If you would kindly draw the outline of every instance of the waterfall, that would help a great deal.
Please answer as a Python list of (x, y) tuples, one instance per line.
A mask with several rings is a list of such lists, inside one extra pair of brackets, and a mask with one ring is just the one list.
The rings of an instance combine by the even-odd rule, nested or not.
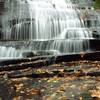
[[(16, 1), (12, 1), (10, 9), (7, 14), (6, 12), (4, 18), (6, 18), (6, 20), (3, 20), (3, 25), (4, 35), (3, 39), (5, 40), (18, 41), (32, 41), (32, 45), (31, 43), (27, 48), (24, 48), (28, 51), (34, 51), (45, 50), (49, 51), (53, 50), (58, 52), (58, 54), (66, 54), (78, 53), (89, 50), (89, 42), (90, 41), (86, 40), (92, 38), (92, 34), (89, 30), (85, 28), (81, 18), (80, 17), (77, 13), (77, 8), (71, 2), (71, 0), (14, 0)], [(16, 48), (9, 47), (8, 52), (6, 47), (1, 46), (0, 49), (1, 49), (0, 56), (2, 57), (6, 57), (6, 55), (3, 53), (6, 52), (7, 54), (7, 57), (20, 57), (20, 54), (22, 51), (22, 49), (20, 50), (16, 50)], [(23, 48), (23, 52), (25, 51)], [(19, 51), (21, 52), (18, 54)], [(12, 53), (17, 52), (14, 54)], [(56, 54), (57, 56), (57, 53), (55, 53)]]
[(15, 48), (11, 47), (0, 46), (0, 52), (1, 50), (0, 57), (5, 58), (5, 57), (8, 58), (10, 57), (15, 58), (13, 57), (17, 58), (15, 57), (19, 58), (22, 57), (21, 54), (21, 52), (16, 50)]

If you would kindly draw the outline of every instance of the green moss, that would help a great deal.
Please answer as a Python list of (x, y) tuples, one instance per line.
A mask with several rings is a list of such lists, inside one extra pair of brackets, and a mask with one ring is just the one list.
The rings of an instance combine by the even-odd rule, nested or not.
[(96, 9), (100, 9), (100, 0), (95, 0), (94, 7)]

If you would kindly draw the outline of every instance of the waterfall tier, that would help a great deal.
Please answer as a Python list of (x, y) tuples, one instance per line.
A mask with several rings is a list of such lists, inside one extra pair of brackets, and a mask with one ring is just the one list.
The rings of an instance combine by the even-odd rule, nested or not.
[[(80, 17), (77, 12), (78, 9), (72, 4), (70, 0), (21, 0), (16, 1), (12, 1), (10, 4), (9, 11), (4, 14), (3, 27), (3, 32), (4, 32), (2, 40), (9, 40), (13, 41), (17, 40), (18, 41), (22, 40), (32, 41), (38, 41), (36, 42), (35, 42), (27, 48), (27, 50), (32, 51), (46, 50), (50, 51), (49, 50), (57, 51), (56, 55), (57, 54), (64, 54), (77, 53), (90, 50), (89, 49), (89, 41), (85, 39), (90, 39), (92, 38), (92, 34), (88, 29), (84, 28), (84, 24), (82, 19)], [(8, 48), (4, 47), (0, 47), (1, 48), (1, 53), (3, 54), (0, 54), (1, 57), (6, 57), (6, 55), (3, 53), (2, 52), (7, 51), (8, 55), (7, 53), (7, 57), (20, 57), (20, 52), (18, 51), (25, 52), (25, 48), (21, 48), (19, 51), (11, 47)], [(46, 42), (44, 44), (44, 41), (48, 41)], [(15, 54), (10, 54), (13, 53), (16, 52)], [(53, 40), (51, 43), (50, 40)], [(9, 4), (5, 6), (9, 6)]]

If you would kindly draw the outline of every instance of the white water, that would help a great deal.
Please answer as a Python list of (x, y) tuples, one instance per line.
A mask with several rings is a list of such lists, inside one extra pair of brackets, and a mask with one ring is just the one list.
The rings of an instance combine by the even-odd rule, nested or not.
[[(4, 26), (6, 26), (5, 31), (4, 39), (17, 40), (33, 40), (38, 41), (32, 44), (34, 44), (35, 45), (31, 45), (26, 49), (30, 51), (46, 50), (52, 50), (57, 51), (61, 54), (79, 53), (83, 51), (88, 51), (89, 49), (89, 41), (85, 39), (89, 39), (92, 38), (92, 34), (87, 29), (83, 28), (84, 24), (82, 22), (82, 18), (81, 21), (77, 13), (76, 9), (70, 0), (27, 0), (26, 4), (24, 1), (18, 0), (15, 7), (14, 3), (16, 2), (12, 2), (10, 13), (6, 19), (9, 20), (10, 18), (10, 22), (11, 26), (5, 22), (4, 21)], [(11, 47), (10, 46), (8, 51), (6, 47), (0, 47), (1, 51), (0, 57), (16, 57), (20, 56), (20, 53), (18, 54), (17, 55), (18, 51)], [(38, 42), (39, 41), (47, 41), (44, 45), (44, 42)], [(12, 22), (15, 21), (15, 24)], [(53, 40), (51, 43), (50, 40)]]
[(0, 46), (0, 52), (1, 50), (0, 55), (0, 57), (5, 57), (3, 58), (7, 57), (5, 58), (14, 57), (22, 57), (21, 54), (21, 52), (20, 51), (16, 51), (16, 49), (12, 47), (10, 47)]

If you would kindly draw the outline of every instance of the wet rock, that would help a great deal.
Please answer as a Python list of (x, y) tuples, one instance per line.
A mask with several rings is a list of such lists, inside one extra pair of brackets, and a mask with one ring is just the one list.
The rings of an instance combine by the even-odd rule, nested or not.
[[(3, 36), (2, 28), (0, 27), (0, 39), (2, 40), (5, 37)], [(1, 26), (1, 25), (0, 25)]]
[(52, 71), (54, 75), (56, 75), (60, 73), (61, 72), (57, 70), (53, 70), (55, 71)]
[(59, 54), (59, 52), (55, 50), (39, 50), (41, 51), (36, 51), (36, 54), (39, 55), (52, 55)]
[(70, 69), (64, 69), (64, 73), (65, 72), (73, 73), (74, 71), (74, 69), (72, 68), (68, 68)]
[(33, 52), (23, 52), (22, 55), (22, 57), (26, 58), (27, 57), (32, 57), (37, 56), (37, 54)]
[(100, 38), (100, 34), (96, 32), (93, 32), (93, 37), (96, 38)]
[(85, 92), (84, 91), (81, 95), (81, 96), (83, 99), (84, 100), (93, 100), (93, 99), (90, 94), (91, 93)]
[[(2, 83), (0, 79), (1, 84), (0, 82), (0, 100), (13, 100), (11, 99), (13, 98), (15, 94), (15, 90), (10, 88), (10, 85), (7, 84), (7, 81), (5, 81)], [(2, 98), (3, 99), (1, 99), (1, 98)]]
[(93, 37), (96, 38), (98, 38), (98, 34), (94, 33), (93, 32)]
[(96, 76), (94, 77), (100, 76), (100, 72), (98, 71), (94, 72), (90, 72), (86, 74), (89, 76)]
[(3, 77), (6, 81), (8, 79), (8, 75), (5, 73)]
[(37, 55), (52, 55), (52, 52), (46, 51), (37, 51)]

